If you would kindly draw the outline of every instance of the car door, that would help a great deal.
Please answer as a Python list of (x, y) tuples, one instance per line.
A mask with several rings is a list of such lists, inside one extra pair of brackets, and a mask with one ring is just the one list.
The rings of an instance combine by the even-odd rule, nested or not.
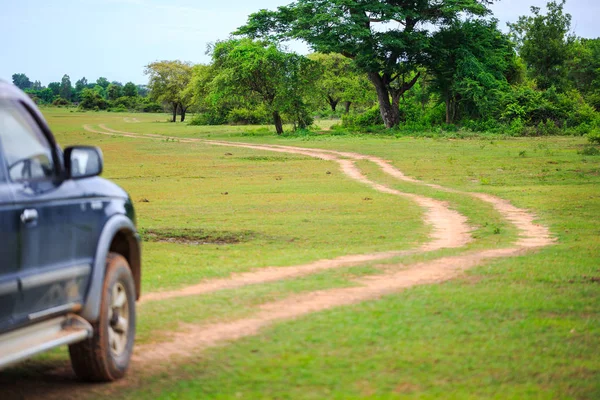
[(77, 228), (85, 214), (81, 200), (77, 195), (78, 187), (75, 181), (61, 179), (61, 166), (57, 150), (36, 119), (22, 103), (5, 101), (0, 108), (0, 118), (5, 128), (0, 130), (0, 139), (3, 143), (8, 184), (19, 207), (20, 256), (19, 279), (21, 294), (15, 310), (16, 322), (25, 322), (75, 309), (82, 301), (91, 271), (91, 255), (82, 255), (77, 248), (77, 244), (86, 234), (78, 236)]
[(1, 143), (0, 144), (0, 332), (10, 329), (13, 324), (13, 316), (18, 296), (19, 248), (19, 221), (18, 210), (16, 206), (9, 186), (6, 180), (6, 172), (4, 168)]

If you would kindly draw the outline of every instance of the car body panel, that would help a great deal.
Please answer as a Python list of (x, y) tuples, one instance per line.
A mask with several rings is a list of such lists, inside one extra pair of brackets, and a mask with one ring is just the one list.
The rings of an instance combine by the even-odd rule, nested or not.
[(0, 252), (0, 332), (13, 330), (53, 316), (80, 310), (82, 316), (92, 323), (98, 318), (102, 284), (105, 272), (105, 261), (109, 251), (119, 251), (126, 257), (132, 266), (138, 297), (140, 286), (140, 245), (135, 226), (135, 217), (131, 200), (125, 191), (115, 184), (97, 176), (70, 179), (66, 171), (62, 153), (41, 114), (29, 98), (10, 84), (0, 81), (0, 101), (13, 101), (23, 107), (47, 140), (52, 150), (52, 157), (56, 170), (56, 179), (47, 179), (39, 181), (11, 181), (7, 171), (1, 142), (0, 145)]

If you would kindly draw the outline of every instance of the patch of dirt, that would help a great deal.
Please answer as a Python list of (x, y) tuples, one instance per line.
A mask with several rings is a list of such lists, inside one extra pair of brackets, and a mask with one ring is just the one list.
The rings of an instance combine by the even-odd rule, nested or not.
[(140, 229), (140, 235), (144, 241), (155, 242), (165, 242), (192, 245), (214, 244), (219, 245), (234, 244), (251, 241), (259, 237), (258, 233), (251, 231), (229, 232), (231, 231), (210, 231), (198, 229), (191, 229), (167, 228), (165, 229)]

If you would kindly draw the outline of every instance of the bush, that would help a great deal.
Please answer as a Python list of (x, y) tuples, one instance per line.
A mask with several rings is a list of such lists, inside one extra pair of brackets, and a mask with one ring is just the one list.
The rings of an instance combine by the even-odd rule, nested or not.
[(383, 125), (383, 120), (380, 113), (379, 107), (375, 106), (360, 114), (356, 114), (352, 113), (344, 115), (342, 118), (342, 126), (352, 128), (365, 128), (378, 125)]
[(52, 105), (57, 106), (65, 106), (70, 104), (71, 103), (67, 100), (61, 97), (57, 97), (53, 100)]
[(214, 125), (221, 125), (226, 123), (226, 116), (220, 114), (215, 112), (209, 111), (210, 112), (198, 113), (190, 120), (189, 125), (195, 126)]
[(596, 131), (588, 134), (587, 137), (588, 141), (592, 144), (600, 145), (600, 131)]
[(230, 111), (227, 115), (227, 121), (232, 124), (251, 125), (256, 125), (267, 124), (271, 122), (271, 118), (269, 116), (267, 112), (264, 108), (253, 109), (243, 108), (237, 108)]

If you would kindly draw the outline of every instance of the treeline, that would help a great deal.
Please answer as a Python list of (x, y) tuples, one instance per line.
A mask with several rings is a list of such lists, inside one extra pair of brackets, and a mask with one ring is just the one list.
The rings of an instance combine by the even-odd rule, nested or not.
[[(160, 61), (148, 65), (150, 96), (157, 101), (170, 104), (174, 122), (179, 112), (183, 122), (187, 109), (197, 111), (192, 124), (271, 123), (282, 134), (284, 122), (293, 124), (294, 128), (309, 128), (315, 116), (339, 116), (343, 121), (336, 129), (374, 130), (379, 126), (410, 131), (468, 129), (476, 131), (495, 131), (518, 135), (583, 134), (600, 129), (600, 39), (582, 39), (571, 34), (571, 16), (564, 12), (565, 1), (548, 3), (546, 14), (536, 7), (513, 23), (508, 34), (501, 32), (483, 1), (467, 0), (460, 2), (414, 2), (408, 5), (376, 0), (356, 2), (342, 0), (300, 0), (274, 11), (262, 10), (250, 16), (247, 24), (237, 30), (232, 38), (212, 44), (208, 49), (213, 61), (208, 65), (194, 65), (177, 61)], [(290, 39), (302, 39), (316, 51), (306, 57), (284, 51), (280, 43)], [(385, 23), (394, 23), (399, 29), (379, 29)]]
[(41, 85), (40, 81), (31, 81), (24, 73), (17, 73), (12, 75), (13, 84), (26, 92), (36, 103), (44, 105), (65, 106), (74, 105), (84, 110), (136, 111), (143, 112), (163, 112), (163, 107), (148, 97), (148, 88), (144, 85), (136, 85), (130, 81), (125, 84), (115, 81), (110, 82), (106, 77), (100, 77), (94, 82), (90, 82), (84, 77), (76, 81), (73, 87), (69, 75), (65, 74), (59, 82), (50, 82), (47, 87)]

